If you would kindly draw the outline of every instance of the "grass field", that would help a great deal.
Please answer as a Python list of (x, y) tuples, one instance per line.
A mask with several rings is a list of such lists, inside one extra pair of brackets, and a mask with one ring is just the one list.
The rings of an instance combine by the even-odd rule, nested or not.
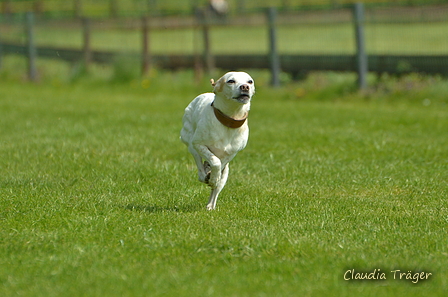
[[(73, 83), (51, 77), (69, 71), (64, 64), (59, 71), (54, 66), (38, 84), (25, 83), (15, 75), (2, 73), (0, 79), (0, 296), (378, 296), (444, 296), (448, 288), (448, 250), (447, 246), (448, 110), (446, 98), (447, 81), (439, 78), (406, 77), (401, 79), (384, 77), (377, 87), (364, 94), (353, 91), (354, 76), (338, 74), (315, 74), (303, 83), (289, 82), (279, 89), (269, 89), (267, 73), (252, 72), (258, 87), (250, 116), (251, 134), (248, 147), (232, 161), (229, 180), (219, 199), (217, 211), (205, 211), (209, 189), (197, 181), (193, 160), (179, 139), (183, 109), (196, 94), (210, 90), (208, 83), (192, 84), (193, 74), (187, 71), (171, 73), (154, 71), (148, 79), (114, 84), (100, 76), (83, 76)], [(387, 280), (379, 281), (344, 280), (345, 271), (370, 272), (379, 269), (386, 274)], [(394, 280), (392, 270), (433, 273), (427, 281)], [(18, 65), (7, 60), (5, 64), (14, 68)]]

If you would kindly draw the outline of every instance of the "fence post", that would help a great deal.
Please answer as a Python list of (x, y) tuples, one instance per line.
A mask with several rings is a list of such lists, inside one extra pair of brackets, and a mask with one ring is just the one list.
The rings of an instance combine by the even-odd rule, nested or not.
[(201, 25), (201, 21), (202, 19), (201, 14), (202, 12), (200, 8), (196, 7), (195, 8), (195, 23), (193, 31), (193, 39), (194, 71), (195, 81), (198, 82), (202, 81), (204, 68), (203, 66), (203, 62), (201, 58), (200, 49), (201, 39), (199, 35), (200, 33)]
[(43, 1), (44, 0), (38, 0), (33, 3), (33, 9), (36, 15), (40, 15), (45, 11), (44, 6), (45, 8), (45, 5)]
[(82, 5), (81, 0), (74, 0), (74, 15), (76, 18), (80, 18), (82, 15)]
[(11, 21), (13, 13), (12, 9), (11, 0), (6, 0), (2, 2), (2, 12), (5, 17), (8, 21)]
[(1, 35), (0, 38), (0, 72), (2, 69), (2, 54), (3, 56), (2, 50)]
[(364, 7), (363, 3), (354, 3), (354, 11), (353, 9), (355, 26), (356, 44), (356, 58), (358, 77), (358, 85), (360, 89), (365, 89), (367, 86), (368, 61), (365, 45), (364, 24), (365, 20), (364, 15)]
[(83, 32), (83, 48), (84, 66), (87, 71), (92, 60), (91, 41), (91, 23), (90, 19), (86, 18), (82, 18)]
[(112, 18), (116, 18), (118, 15), (119, 7), (118, 9), (118, 4), (116, 0), (109, 0), (109, 7), (110, 17)]
[(271, 72), (271, 84), (274, 86), (279, 86), (280, 84), (279, 75), (280, 77), (280, 61), (278, 52), (277, 47), (276, 24), (276, 19), (277, 11), (275, 7), (269, 7), (267, 15), (268, 20), (269, 36), (269, 57)]
[(34, 14), (31, 12), (27, 12), (26, 15), (26, 24), (27, 44), (28, 66), (28, 76), (31, 81), (37, 81), (37, 70), (36, 65), (37, 51), (35, 46), (34, 29)]
[(207, 74), (212, 74), (215, 68), (213, 55), (212, 55), (211, 51), (210, 40), (210, 18), (208, 9), (204, 9), (202, 12), (202, 16), (201, 20), (202, 24), (203, 42), (204, 49), (203, 56), (204, 62)]
[(150, 67), (150, 59), (149, 36), (149, 32), (148, 17), (144, 16), (143, 18), (142, 16), (142, 76), (144, 76), (148, 74)]

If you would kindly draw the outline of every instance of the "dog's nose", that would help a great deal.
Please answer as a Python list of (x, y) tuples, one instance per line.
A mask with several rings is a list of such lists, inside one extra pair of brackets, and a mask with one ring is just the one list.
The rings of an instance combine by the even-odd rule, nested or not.
[(250, 85), (244, 84), (240, 86), (240, 90), (246, 92), (248, 92), (250, 87), (248, 86)]

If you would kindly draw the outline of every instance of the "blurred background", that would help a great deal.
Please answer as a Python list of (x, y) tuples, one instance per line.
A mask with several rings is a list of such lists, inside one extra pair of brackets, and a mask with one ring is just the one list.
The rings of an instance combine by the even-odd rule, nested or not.
[[(39, 58), (62, 59), (73, 62), (92, 63), (110, 63), (120, 57), (132, 57), (140, 61), (143, 74), (153, 67), (174, 69), (181, 68), (191, 68), (212, 71), (215, 67), (227, 69), (242, 68), (269, 68), (273, 49), (278, 57), (281, 70), (299, 78), (309, 72), (319, 70), (354, 71), (357, 51), (354, 6), (355, 1), (345, 0), (212, 0), (162, 0), (0, 0), (0, 56), (12, 55), (35, 56)], [(448, 0), (363, 0), (363, 24), (365, 51), (369, 58), (369, 70), (380, 73), (386, 72), (395, 73), (419, 72), (448, 74)], [(268, 7), (275, 7), (274, 16), (268, 14)]]

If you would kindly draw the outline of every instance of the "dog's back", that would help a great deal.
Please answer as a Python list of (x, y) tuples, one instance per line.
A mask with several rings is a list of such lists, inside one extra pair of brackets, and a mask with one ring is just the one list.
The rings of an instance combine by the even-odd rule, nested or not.
[(212, 93), (205, 93), (198, 96), (186, 107), (184, 115), (182, 120), (183, 126), (181, 132), (181, 139), (187, 146), (190, 144), (198, 126), (201, 121), (205, 123), (208, 119), (207, 110), (210, 106), (213, 101), (215, 95)]

